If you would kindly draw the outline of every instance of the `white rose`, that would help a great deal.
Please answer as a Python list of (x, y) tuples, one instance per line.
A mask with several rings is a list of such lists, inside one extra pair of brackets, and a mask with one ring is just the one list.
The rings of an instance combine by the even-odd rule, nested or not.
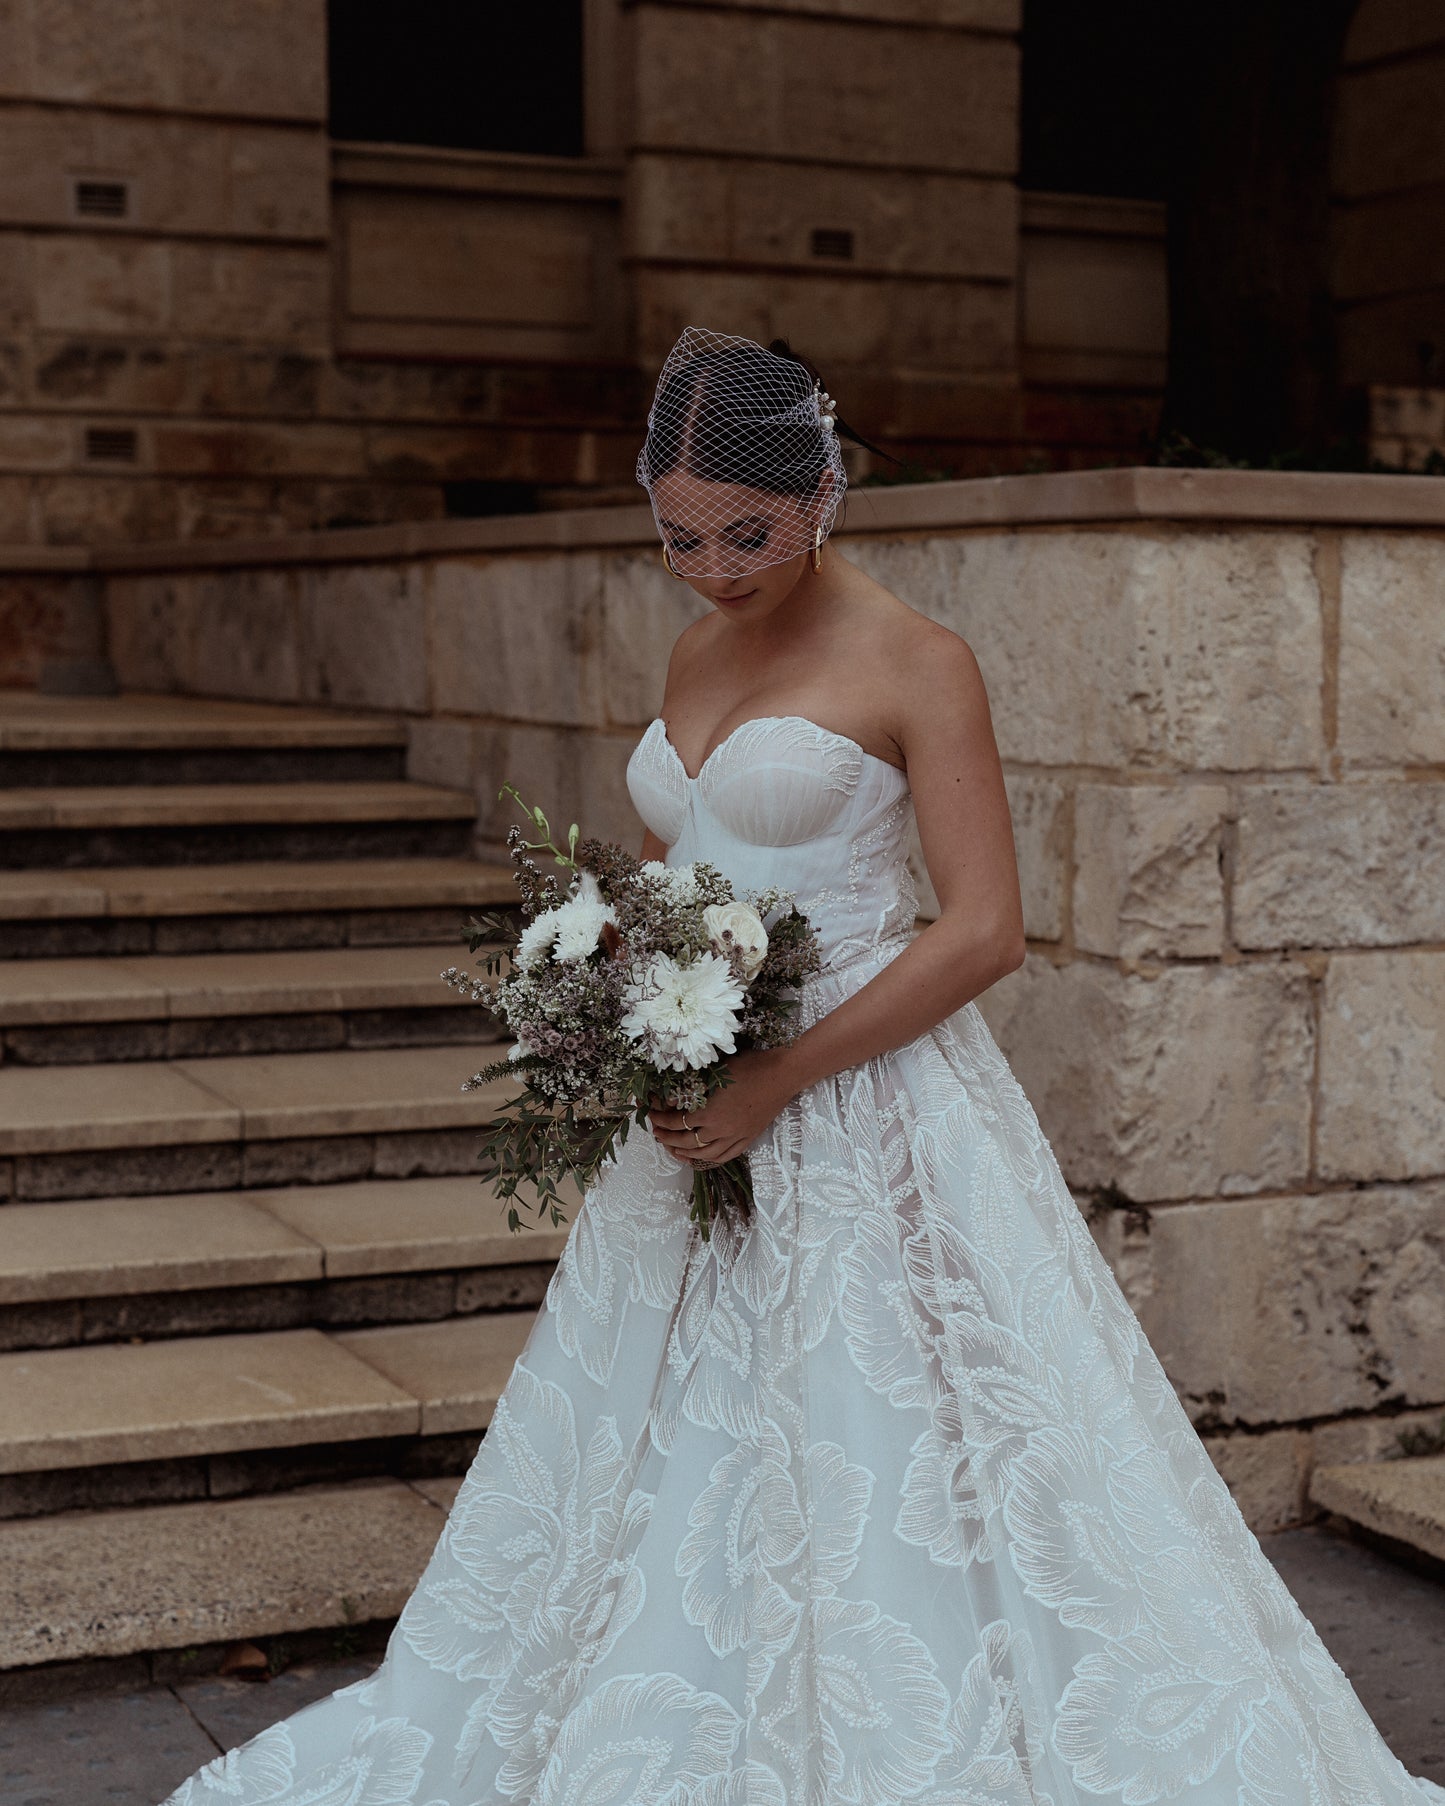
[(724, 958), (735, 949), (742, 953), (744, 978), (751, 980), (763, 964), (768, 948), (768, 935), (757, 912), (746, 904), (736, 901), (728, 903), (708, 905), (702, 914), (712, 948)]

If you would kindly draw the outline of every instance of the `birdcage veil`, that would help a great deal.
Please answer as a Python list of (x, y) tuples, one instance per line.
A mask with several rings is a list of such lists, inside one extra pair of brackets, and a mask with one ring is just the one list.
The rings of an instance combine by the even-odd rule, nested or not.
[(637, 480), (648, 492), (669, 564), (681, 576), (732, 576), (766, 568), (819, 548), (834, 524), (846, 490), (846, 475), (837, 437), (835, 404), (801, 362), (745, 338), (688, 326), (663, 363), (637, 464)]

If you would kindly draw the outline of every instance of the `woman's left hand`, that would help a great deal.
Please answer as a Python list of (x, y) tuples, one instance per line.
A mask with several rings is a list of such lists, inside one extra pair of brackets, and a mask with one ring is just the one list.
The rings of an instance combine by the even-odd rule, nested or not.
[(648, 1117), (649, 1127), (660, 1145), (685, 1164), (703, 1167), (717, 1166), (744, 1152), (772, 1122), (795, 1093), (785, 1077), (784, 1049), (761, 1049), (734, 1055), (726, 1059), (732, 1081), (712, 1093), (700, 1109), (685, 1112), (668, 1108), (655, 1097)]

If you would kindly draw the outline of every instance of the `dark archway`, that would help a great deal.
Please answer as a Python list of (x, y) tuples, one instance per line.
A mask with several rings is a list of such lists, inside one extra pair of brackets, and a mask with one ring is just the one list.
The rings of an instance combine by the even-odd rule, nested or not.
[(1358, 0), (1192, 0), (1172, 8), (1177, 111), (1168, 190), (1170, 345), (1161, 437), (1246, 462), (1319, 462), (1344, 437), (1329, 264), (1331, 131), (1342, 48)]

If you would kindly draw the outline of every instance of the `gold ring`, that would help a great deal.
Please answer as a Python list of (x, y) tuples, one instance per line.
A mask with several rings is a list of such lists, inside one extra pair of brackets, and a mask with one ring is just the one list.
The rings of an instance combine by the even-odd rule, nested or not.
[(682, 1126), (686, 1129), (691, 1130), (693, 1126), (689, 1123), (688, 1123), (686, 1110), (682, 1111)]
[(696, 1127), (692, 1127), (692, 1131), (694, 1135), (696, 1144), (700, 1147), (702, 1145), (698, 1131)]

